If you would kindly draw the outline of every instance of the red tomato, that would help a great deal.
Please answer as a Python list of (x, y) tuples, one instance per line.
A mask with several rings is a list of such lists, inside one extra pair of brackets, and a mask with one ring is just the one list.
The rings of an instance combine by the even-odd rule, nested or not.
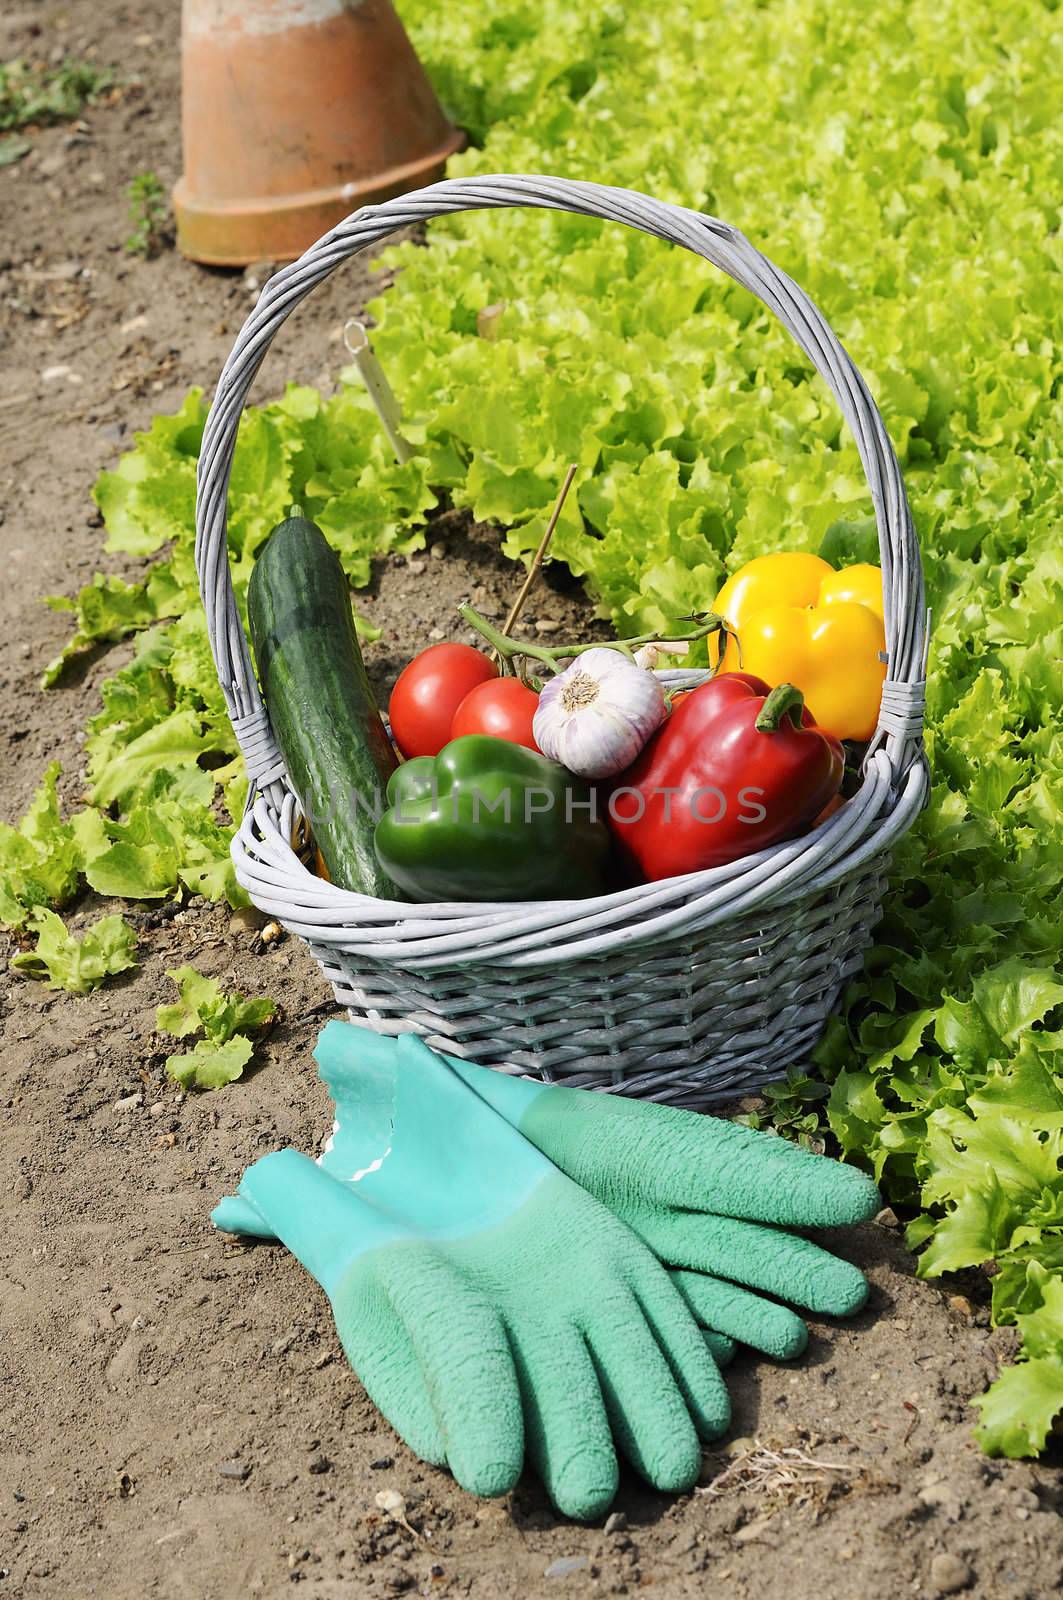
[(406, 758), (436, 755), (451, 738), (451, 725), (455, 712), (474, 687), (496, 678), (497, 672), (493, 663), (477, 649), (466, 644), (445, 642), (431, 646), (416, 656), (402, 671), (392, 692), (389, 705), (389, 717), (394, 738)]
[(507, 677), (480, 684), (469, 693), (458, 708), (451, 725), (451, 737), (456, 739), (467, 735), (488, 735), (524, 746), (535, 751), (539, 750), (533, 734), (533, 720), (539, 699), (538, 694), (515, 678)]

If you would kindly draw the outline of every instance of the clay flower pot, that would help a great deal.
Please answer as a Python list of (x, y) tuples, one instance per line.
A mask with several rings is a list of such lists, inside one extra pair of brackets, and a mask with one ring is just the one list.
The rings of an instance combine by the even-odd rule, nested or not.
[(390, 0), (182, 0), (183, 175), (173, 192), (180, 250), (197, 261), (225, 265), (294, 259), (322, 234), (356, 208), (420, 186), (442, 176), (446, 159), (462, 145), (462, 134), (448, 122)]

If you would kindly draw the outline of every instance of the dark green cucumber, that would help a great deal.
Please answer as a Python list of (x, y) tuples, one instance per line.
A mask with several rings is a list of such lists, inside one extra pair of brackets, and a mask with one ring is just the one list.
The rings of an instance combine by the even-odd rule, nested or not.
[(375, 822), (386, 807), (385, 786), (397, 763), (367, 678), (355, 630), (347, 581), (338, 558), (315, 523), (296, 514), (275, 527), (256, 559), (248, 589), (248, 615), (257, 668), (270, 720), (295, 790), (333, 884), (380, 898), (401, 898), (378, 863), (373, 846)]

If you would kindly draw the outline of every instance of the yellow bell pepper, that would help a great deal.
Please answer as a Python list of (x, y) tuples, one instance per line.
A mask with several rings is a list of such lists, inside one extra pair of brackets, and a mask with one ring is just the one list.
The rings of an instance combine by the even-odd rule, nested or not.
[(823, 577), (819, 589), (818, 604), (822, 605), (841, 601), (858, 603), (865, 606), (877, 616), (880, 621), (884, 620), (884, 607), (881, 568), (867, 563), (861, 563), (836, 571), (831, 569), (828, 575)]
[[(725, 618), (738, 637), (727, 639), (721, 670), (752, 673), (773, 687), (787, 681), (802, 690), (808, 708), (820, 726), (840, 739), (869, 740), (876, 725), (886, 667), (880, 569), (865, 563), (837, 571), (815, 554), (781, 552), (753, 559), (727, 580), (711, 608)], [(714, 639), (710, 639), (710, 657), (714, 665), (719, 651)]]

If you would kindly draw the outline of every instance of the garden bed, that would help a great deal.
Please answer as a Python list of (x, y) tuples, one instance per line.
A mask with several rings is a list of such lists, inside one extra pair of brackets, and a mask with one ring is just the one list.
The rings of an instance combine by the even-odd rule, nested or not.
[[(724, 1454), (707, 1457), (704, 1487), (676, 1500), (653, 1495), (626, 1477), (608, 1531), (563, 1523), (530, 1478), (501, 1503), (479, 1504), (405, 1450), (368, 1402), (342, 1357), (322, 1295), (279, 1249), (234, 1247), (209, 1227), (208, 1210), (251, 1160), (283, 1142), (314, 1150), (324, 1130), (325, 1102), (308, 1051), (332, 1001), (306, 951), (292, 940), (263, 944), (259, 918), (201, 900), (129, 909), (85, 895), (64, 913), (76, 929), (104, 910), (124, 909), (136, 933), (139, 971), (85, 997), (53, 993), (6, 970), (0, 978), (2, 1086), (6, 1123), (0, 1170), (5, 1249), (0, 1448), (0, 1592), (215, 1597), (280, 1594), (294, 1580), (323, 1595), (628, 1593), (769, 1595), (838, 1596), (954, 1593), (1038, 1600), (1058, 1585), (1058, 1480), (1051, 1467), (983, 1458), (968, 1403), (1016, 1352), (1014, 1332), (989, 1327), (989, 1280), (979, 1273), (921, 1283), (891, 1213), (845, 1237), (840, 1250), (870, 1273), (870, 1306), (849, 1325), (813, 1324), (809, 1354), (790, 1370), (740, 1355), (729, 1375), (737, 1418)], [(62, 797), (71, 810), (84, 800), (80, 748), (103, 683), (132, 653), (128, 642), (88, 649), (46, 696), (37, 682), (70, 633), (70, 619), (39, 604), (43, 593), (73, 594), (100, 566), (101, 525), (89, 489), (155, 414), (175, 412), (191, 385), (211, 385), (252, 300), (251, 277), (196, 269), (167, 250), (147, 261), (127, 251), (126, 184), (151, 169), (168, 189), (178, 171), (176, 6), (19, 0), (0, 24), (0, 58), (57, 52), (118, 66), (121, 82), (80, 120), (33, 133), (31, 152), (0, 172), (0, 329), (1, 684), (7, 757), (0, 782), (0, 816), (21, 817), (51, 759), (63, 762)], [(429, 522), (427, 549), (378, 559), (358, 609), (382, 632), (365, 655), (377, 688), (470, 597), (482, 612), (502, 611), (518, 577), (494, 530), (444, 506)], [(165, 972), (189, 963), (241, 993), (274, 995), (284, 1014), (258, 1052), (258, 1068), (222, 1094), (181, 1096), (167, 1079), (154, 1008), (174, 996)], [(317, 293), (280, 337), (258, 399), (278, 395), (285, 379), (330, 389), (342, 364), (341, 325), (375, 291), (355, 267)], [(537, 589), (525, 622), (593, 627), (592, 607), (576, 583)], [(412, 1535), (376, 1505), (389, 1488), (403, 1495)], [(112, 554), (106, 569), (137, 580), (146, 561)]]

